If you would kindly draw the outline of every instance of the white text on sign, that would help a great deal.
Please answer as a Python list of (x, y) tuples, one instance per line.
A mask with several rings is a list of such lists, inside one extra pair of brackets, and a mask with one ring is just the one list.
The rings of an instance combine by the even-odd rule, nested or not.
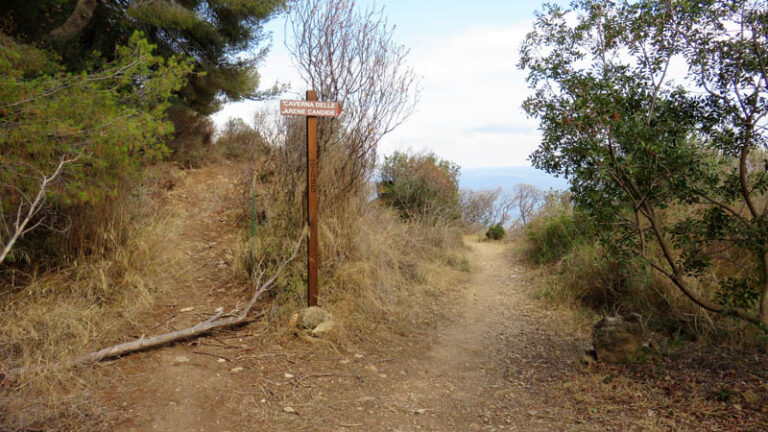
[(340, 115), (341, 111), (341, 105), (337, 102), (306, 101), (302, 100), (280, 100), (281, 115), (307, 116), (326, 117), (335, 117)]

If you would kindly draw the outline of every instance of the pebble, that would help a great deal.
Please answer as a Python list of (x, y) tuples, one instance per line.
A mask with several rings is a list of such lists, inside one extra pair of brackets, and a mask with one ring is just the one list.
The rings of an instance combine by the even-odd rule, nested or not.
[(369, 366), (365, 366), (365, 370), (373, 373), (377, 373), (378, 371), (378, 369), (373, 365), (367, 365)]
[(293, 414), (296, 414), (296, 410), (292, 407), (288, 406), (289, 407), (286, 407), (282, 410), (286, 413)]
[(188, 357), (184, 356), (176, 356), (174, 360), (174, 364), (179, 364), (186, 363), (190, 362), (190, 359)]
[(242, 371), (245, 369), (242, 367), (235, 367), (230, 370), (230, 372), (235, 373), (237, 373)]

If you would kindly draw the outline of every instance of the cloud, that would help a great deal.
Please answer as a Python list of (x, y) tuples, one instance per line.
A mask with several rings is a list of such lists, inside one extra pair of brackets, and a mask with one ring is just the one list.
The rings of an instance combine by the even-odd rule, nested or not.
[[(379, 149), (381, 154), (388, 154), (395, 150), (430, 150), (465, 167), (528, 165), (528, 155), (538, 146), (540, 139), (536, 121), (528, 118), (520, 107), (529, 93), (525, 80), (525, 73), (517, 69), (519, 47), (526, 34), (532, 27), (532, 22), (528, 20), (503, 26), (484, 26), (461, 29), (452, 35), (427, 37), (402, 42), (410, 46), (411, 52), (408, 61), (422, 78), (423, 91), (417, 111), (405, 124), (383, 139)], [(269, 87), (276, 81), (292, 83), (292, 92), (282, 97), (287, 99), (302, 98), (305, 89), (284, 47), (280, 35), (276, 34), (273, 52), (267, 57), (260, 71), (264, 87)], [(229, 105), (214, 118), (219, 125), (231, 116), (239, 116), (250, 122), (255, 110), (270, 103), (243, 102)]]
[(527, 126), (513, 126), (501, 124), (490, 124), (481, 126), (474, 127), (465, 131), (465, 135), (491, 134), (508, 135), (529, 134), (536, 131), (535, 129)]
[(519, 47), (531, 25), (530, 20), (505, 26), (467, 28), (451, 36), (421, 40), (412, 47), (410, 59), (417, 72), (423, 75), (424, 90), (418, 110), (408, 122), (383, 140), (381, 151), (386, 152), (404, 148), (429, 149), (466, 167), (526, 165), (529, 154), (538, 146), (540, 139), (536, 122), (528, 118), (520, 107), (529, 93), (525, 80), (525, 73), (517, 69)]

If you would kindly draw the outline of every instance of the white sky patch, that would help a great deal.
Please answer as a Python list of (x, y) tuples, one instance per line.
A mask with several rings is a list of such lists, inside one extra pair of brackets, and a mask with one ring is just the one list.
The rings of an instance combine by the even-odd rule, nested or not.
[(465, 167), (528, 165), (527, 157), (537, 147), (540, 140), (536, 121), (527, 118), (520, 105), (529, 93), (525, 80), (525, 73), (517, 69), (519, 45), (531, 27), (530, 21), (506, 27), (478, 27), (467, 29), (451, 37), (426, 39), (412, 47), (410, 61), (423, 79), (423, 93), (417, 111), (406, 124), (385, 138), (380, 148), (382, 154), (405, 149), (430, 150)]
[[(464, 29), (454, 35), (420, 39), (410, 44), (411, 51), (408, 62), (422, 78), (423, 91), (416, 113), (404, 124), (383, 139), (379, 149), (379, 154), (388, 154), (396, 150), (431, 151), (466, 168), (475, 167), (528, 165), (527, 156), (538, 146), (540, 139), (536, 121), (527, 118), (521, 106), (529, 91), (525, 82), (525, 73), (517, 69), (519, 47), (526, 34), (532, 27), (532, 21), (526, 21), (502, 27), (483, 26)], [(280, 38), (276, 35), (274, 47), (260, 69), (263, 87), (270, 87), (277, 81), (291, 83), (291, 91), (280, 98), (287, 99), (302, 99), (306, 90)], [(263, 103), (243, 102), (228, 105), (213, 117), (216, 124), (222, 124), (230, 117), (240, 117), (251, 124), (254, 111), (264, 106), (277, 106), (276, 102)]]

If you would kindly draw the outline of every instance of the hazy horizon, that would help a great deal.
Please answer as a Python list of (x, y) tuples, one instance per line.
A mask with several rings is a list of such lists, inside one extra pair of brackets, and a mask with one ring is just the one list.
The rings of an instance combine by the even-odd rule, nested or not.
[(459, 181), (459, 187), (462, 189), (483, 190), (494, 189), (500, 187), (507, 190), (511, 189), (515, 184), (524, 183), (534, 185), (545, 191), (550, 189), (561, 190), (565, 190), (569, 188), (569, 184), (567, 180), (561, 177), (555, 177), (545, 172), (530, 166), (520, 165), (522, 166), (492, 167), (462, 168)]

